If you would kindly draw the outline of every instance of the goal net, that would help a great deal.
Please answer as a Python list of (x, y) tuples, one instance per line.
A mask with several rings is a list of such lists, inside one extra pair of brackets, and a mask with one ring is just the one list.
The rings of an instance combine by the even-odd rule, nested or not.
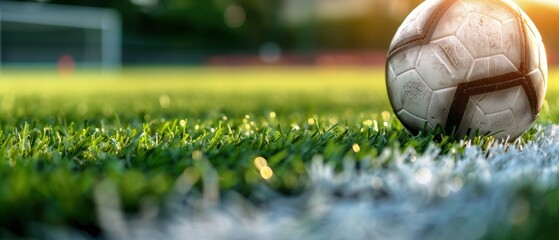
[(121, 64), (121, 22), (119, 14), (115, 10), (87, 7), (82, 7), (36, 3), (0, 1), (0, 66), (34, 66), (49, 67), (64, 62), (69, 62), (79, 68), (97, 68), (103, 70), (110, 70), (119, 68)]

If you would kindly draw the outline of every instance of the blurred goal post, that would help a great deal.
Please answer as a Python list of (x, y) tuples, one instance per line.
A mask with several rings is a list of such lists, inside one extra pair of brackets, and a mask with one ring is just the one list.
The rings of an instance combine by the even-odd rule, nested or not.
[(121, 68), (121, 21), (120, 16), (116, 11), (109, 9), (25, 2), (0, 1), (0, 66), (13, 65), (37, 65), (46, 66), (56, 64), (63, 56), (70, 59), (77, 67), (99, 68), (104, 71), (117, 69)]

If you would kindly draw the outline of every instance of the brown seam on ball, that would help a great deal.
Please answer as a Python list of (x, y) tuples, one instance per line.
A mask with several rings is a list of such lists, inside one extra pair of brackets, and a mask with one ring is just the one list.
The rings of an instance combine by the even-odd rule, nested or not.
[[(394, 49), (390, 49), (387, 58), (387, 63), (389, 62), (391, 58), (401, 52), (411, 48), (424, 45), (430, 42), (438, 24), (442, 17), (453, 4), (459, 0), (444, 0), (436, 8), (433, 13), (426, 22), (422, 29), (428, 29), (419, 35), (410, 37), (403, 40), (399, 43), (395, 45)], [(410, 130), (414, 134), (418, 132), (404, 121), (403, 122), (398, 114), (396, 114), (397, 117), (406, 129)], [(386, 64), (386, 72), (388, 73), (389, 69), (389, 65), (390, 64)], [(389, 98), (391, 105), (394, 106), (391, 99)]]
[(433, 13), (421, 29), (426, 29), (425, 33), (421, 33), (418, 35), (407, 38), (396, 44), (394, 48), (388, 53), (387, 61), (390, 61), (390, 59), (399, 53), (408, 49), (415, 47), (424, 45), (430, 42), (438, 24), (442, 17), (447, 11), (457, 0), (447, 0), (442, 2), (439, 6), (437, 6)]
[(533, 121), (539, 115), (539, 111), (538, 107), (539, 103), (536, 95), (536, 91), (531, 76), (527, 75), (525, 77), (525, 81), (523, 81), (523, 88), (529, 100), (530, 105), (532, 113)]
[(524, 61), (522, 61), (521, 66), (521, 71), (525, 77), (526, 80), (523, 83), (523, 88), (526, 94), (529, 101), (532, 113), (532, 119), (534, 120), (538, 116), (539, 108), (538, 110), (539, 103), (536, 91), (534, 85), (532, 77), (529, 75), (531, 70), (529, 68), (531, 64), (530, 52), (533, 51), (532, 46), (527, 39), (529, 35), (526, 21), (522, 14), (518, 10), (509, 8), (510, 7), (504, 3), (504, 7), (508, 9), (516, 15), (520, 22), (521, 28), (522, 30), (521, 35), (522, 33), (523, 49), (522, 47)]
[(521, 86), (525, 92), (531, 108), (532, 118), (534, 121), (538, 114), (538, 101), (532, 79), (528, 72), (528, 68), (530, 65), (530, 55), (528, 54), (532, 49), (527, 39), (528, 35), (524, 18), (518, 11), (499, 1), (492, 1), (513, 13), (518, 19), (520, 24), (522, 45), (521, 55), (520, 72), (515, 72), (502, 75), (459, 84), (450, 108), (445, 128), (447, 133), (451, 133), (453, 129), (458, 130), (463, 118), (468, 103), (471, 96), (502, 90), (518, 86)]
[(519, 86), (524, 86), (525, 78), (520, 72), (514, 72), (492, 77), (486, 78), (470, 82), (459, 84), (453, 99), (449, 112), (445, 129), (450, 134), (455, 126), (456, 130), (457, 130), (464, 116), (464, 114), (471, 96), (502, 90)]

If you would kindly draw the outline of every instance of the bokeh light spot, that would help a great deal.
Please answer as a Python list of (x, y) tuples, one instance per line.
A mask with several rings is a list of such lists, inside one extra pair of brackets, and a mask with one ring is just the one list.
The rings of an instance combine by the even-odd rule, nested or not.
[(382, 118), (384, 121), (388, 121), (390, 118), (391, 114), (387, 111), (383, 111), (381, 114)]
[(374, 186), (372, 187), (376, 189), (380, 189), (382, 188), (384, 184), (383, 185), (383, 180), (379, 177), (373, 177), (372, 181), (371, 179), (371, 185)]
[(192, 159), (195, 160), (200, 160), (202, 157), (202, 152), (198, 150), (196, 150), (192, 152)]
[(280, 47), (277, 43), (273, 42), (266, 42), (260, 46), (259, 53), (261, 60), (266, 63), (274, 63), (280, 60), (282, 53), (282, 51)]
[(246, 16), (245, 12), (243, 8), (237, 5), (232, 5), (227, 8), (224, 13), (224, 21), (227, 26), (231, 28), (236, 28), (240, 27), (244, 24), (246, 20)]
[(77, 106), (77, 110), (78, 114), (82, 115), (82, 116), (86, 114), (87, 114), (88, 110), (88, 106), (87, 104), (82, 102), (83, 103), (81, 103)]
[(163, 95), (159, 97), (159, 102), (161, 107), (164, 108), (168, 108), (170, 106), (171, 102), (171, 100), (169, 96), (167, 95)]
[(423, 168), (418, 169), (415, 174), (416, 181), (420, 183), (421, 184), (427, 184), (431, 181), (432, 177), (432, 173), (430, 169), (425, 167), (421, 167)]
[(451, 190), (456, 192), (460, 190), (463, 186), (463, 182), (462, 178), (458, 177), (456, 177), (451, 181), (450, 186), (450, 188)]
[(522, 198), (516, 199), (510, 211), (509, 220), (512, 223), (518, 225), (524, 224), (529, 218), (530, 214), (530, 203), (526, 200)]
[(437, 188), (437, 194), (438, 196), (443, 198), (448, 196), (450, 193), (449, 187), (446, 185), (442, 185)]
[(75, 62), (74, 58), (70, 55), (61, 55), (58, 60), (57, 65), (57, 70), (58, 74), (62, 77), (66, 77), (70, 76), (74, 73), (75, 67)]

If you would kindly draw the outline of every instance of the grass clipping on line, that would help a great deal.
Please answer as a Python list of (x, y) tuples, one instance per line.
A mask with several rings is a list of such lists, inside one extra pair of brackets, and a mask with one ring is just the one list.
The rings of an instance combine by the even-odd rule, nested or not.
[[(522, 237), (522, 232), (515, 226), (541, 227), (536, 232), (550, 230), (539, 221), (544, 220), (546, 214), (557, 214), (557, 209), (541, 203), (539, 208), (546, 213), (536, 212), (538, 208), (533, 200), (542, 198), (534, 195), (547, 195), (559, 199), (556, 189), (559, 164), (559, 126), (549, 125), (541, 127), (534, 140), (524, 144), (496, 143), (485, 150), (476, 145), (467, 145), (463, 154), (441, 154), (441, 150), (433, 145), (422, 154), (418, 154), (412, 149), (403, 152), (387, 148), (378, 157), (358, 167), (352, 158), (346, 158), (341, 172), (336, 171), (317, 154), (307, 168), (311, 181), (305, 193), (296, 197), (270, 197), (270, 201), (257, 205), (231, 191), (219, 197), (218, 175), (206, 159), (200, 159), (204, 173), (200, 179), (179, 178), (169, 198), (169, 207), (173, 209), (171, 216), (159, 217), (157, 208), (142, 209), (140, 216), (132, 217), (124, 216), (120, 210), (117, 189), (109, 182), (104, 182), (96, 186), (95, 197), (101, 226), (109, 238), (137, 238), (180, 239), (186, 236), (193, 239), (412, 239), (454, 238), (466, 239)], [(202, 196), (193, 196), (188, 193), (197, 181), (201, 181), (204, 189)], [(254, 164), (265, 166), (265, 159), (257, 159)], [(274, 191), (264, 191), (272, 196)]]

